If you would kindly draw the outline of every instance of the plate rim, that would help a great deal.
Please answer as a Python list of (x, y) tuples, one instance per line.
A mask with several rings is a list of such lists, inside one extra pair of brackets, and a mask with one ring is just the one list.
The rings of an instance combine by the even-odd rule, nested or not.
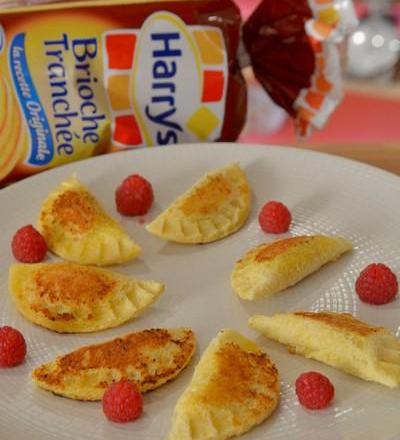
[(354, 159), (341, 156), (326, 152), (307, 149), (294, 146), (271, 144), (257, 144), (238, 142), (217, 142), (215, 143), (188, 143), (132, 149), (121, 151), (101, 154), (74, 161), (44, 170), (11, 183), (4, 187), (0, 187), (0, 195), (10, 191), (20, 186), (34, 182), (38, 179), (62, 169), (67, 170), (82, 163), (104, 161), (110, 160), (114, 154), (123, 155), (127, 156), (136, 152), (147, 154), (151, 154), (152, 151), (166, 151), (171, 148), (176, 150), (187, 148), (193, 148), (216, 147), (243, 148), (258, 149), (263, 148), (276, 149), (302, 155), (318, 156), (335, 161), (339, 163), (348, 163), (353, 168), (366, 169), (369, 175), (373, 174), (375, 178), (382, 176), (389, 180), (398, 181), (400, 176), (392, 172), (376, 166)]
[[(294, 147), (257, 144), (235, 143), (222, 143), (218, 144), (208, 143), (210, 144), (183, 144), (171, 146), (175, 151), (189, 147), (191, 147), (193, 151), (197, 148), (203, 148), (207, 145), (210, 149), (221, 146), (233, 148), (241, 148), (255, 151), (259, 151), (264, 147), (269, 148), (269, 153), (273, 155), (272, 149), (276, 148), (282, 151), (287, 151), (297, 153), (304, 157), (322, 157), (332, 159), (336, 162), (334, 166), (340, 166), (340, 163), (347, 162), (352, 164), (346, 167), (350, 175), (354, 171), (362, 171), (366, 169), (365, 177), (368, 184), (367, 177), (382, 179), (381, 178), (383, 174), (388, 176), (382, 180), (382, 185), (391, 185), (392, 182), (398, 184), (399, 180), (399, 176), (376, 167), (351, 159), (349, 159), (323, 152), (301, 149)], [(113, 155), (108, 154), (104, 154), (69, 163), (65, 165), (51, 169), (48, 173), (42, 172), (30, 177), (17, 182), (3, 189), (8, 195), (10, 191), (21, 191), (21, 187), (25, 186), (31, 189), (36, 183), (36, 179), (42, 179), (47, 175), (49, 180), (54, 180), (53, 174), (68, 174), (68, 170), (72, 169), (78, 165), (83, 164), (87, 167), (90, 160), (97, 162), (101, 161), (108, 162)], [(143, 152), (147, 150), (143, 155), (152, 154), (151, 151), (161, 151), (165, 149), (161, 147), (161, 149), (153, 150), (152, 148), (135, 150)], [(129, 150), (121, 153), (118, 160), (123, 161), (123, 157), (133, 153), (134, 150)], [(147, 162), (148, 158), (142, 160)], [(2, 192), (0, 190), (0, 201)], [(233, 156), (232, 161), (236, 160)], [(249, 154), (252, 154), (250, 150)]]

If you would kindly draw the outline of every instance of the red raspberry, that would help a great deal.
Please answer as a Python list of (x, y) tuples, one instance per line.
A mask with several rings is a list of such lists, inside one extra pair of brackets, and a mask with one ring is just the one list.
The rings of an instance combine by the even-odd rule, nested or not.
[(0, 367), (11, 367), (22, 363), (25, 357), (26, 353), (26, 345), (25, 340), (22, 334), (17, 330), (9, 326), (0, 327)]
[(297, 379), (295, 385), (298, 398), (300, 403), (308, 409), (321, 409), (328, 406), (334, 396), (334, 387), (327, 377), (317, 372), (307, 372), (300, 375)]
[(389, 267), (381, 263), (377, 264), (375, 263), (367, 266), (360, 274), (355, 285), (356, 291), (360, 299), (365, 302), (378, 305), (385, 304), (393, 300), (398, 291), (398, 284), (396, 276)]
[(142, 414), (143, 406), (143, 401), (142, 396), (135, 384), (127, 380), (121, 380), (110, 385), (105, 392), (102, 399), (103, 411), (106, 416), (110, 421), (117, 422), (126, 422), (135, 420)]
[(45, 257), (47, 250), (47, 245), (42, 235), (31, 225), (27, 225), (18, 230), (13, 237), (11, 245), (13, 254), (18, 261), (26, 263), (34, 263), (41, 262)]
[(115, 197), (117, 211), (124, 215), (131, 216), (145, 215), (149, 210), (153, 202), (154, 198), (152, 186), (146, 179), (139, 175), (134, 174), (127, 177), (116, 190)]
[(258, 220), (261, 228), (264, 232), (277, 234), (287, 232), (289, 228), (292, 218), (291, 214), (287, 207), (280, 202), (274, 201), (270, 201), (265, 204), (259, 214)]

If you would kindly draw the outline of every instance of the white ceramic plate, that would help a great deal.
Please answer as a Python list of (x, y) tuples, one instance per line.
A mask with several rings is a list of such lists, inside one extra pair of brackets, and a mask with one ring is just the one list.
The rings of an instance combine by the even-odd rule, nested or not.
[[(253, 338), (268, 352), (279, 368), (282, 380), (281, 404), (271, 418), (242, 438), (250, 439), (296, 439), (337, 440), (344, 439), (385, 440), (400, 439), (400, 422), (398, 414), (400, 391), (360, 380), (316, 362), (288, 354), (284, 348), (257, 335), (245, 325), (251, 314), (298, 310), (328, 310), (352, 313), (374, 324), (383, 325), (400, 335), (400, 299), (379, 308), (360, 303), (354, 292), (354, 282), (361, 268), (371, 262), (379, 261), (389, 264), (400, 276), (400, 178), (377, 169), (331, 156), (286, 148), (239, 145), (210, 144), (177, 146), (136, 151), (104, 156), (68, 165), (26, 180), (0, 191), (0, 323), (14, 326), (22, 331), (27, 340), (29, 351), (25, 364), (12, 369), (0, 369), (0, 440), (29, 440), (165, 439), (169, 429), (170, 419), (176, 400), (189, 382), (194, 366), (209, 342), (222, 327), (234, 328)], [(53, 333), (32, 324), (20, 316), (10, 300), (7, 287), (7, 270), (13, 259), (10, 252), (11, 237), (18, 227), (35, 222), (41, 202), (52, 188), (75, 172), (112, 214), (122, 223), (144, 250), (140, 260), (115, 268), (122, 272), (163, 281), (167, 287), (163, 296), (145, 315), (118, 328), (89, 335), (66, 335)], [(85, 403), (58, 397), (35, 387), (30, 380), (30, 372), (35, 366), (84, 344), (98, 342), (130, 331), (153, 327), (192, 326), (199, 340), (197, 354), (191, 364), (175, 381), (145, 395), (145, 413), (138, 422), (122, 425), (110, 423), (103, 416), (100, 403)], [(247, 224), (237, 233), (216, 243), (199, 246), (167, 243), (148, 234), (139, 220), (118, 216), (114, 205), (114, 190), (123, 178), (135, 172), (145, 175), (154, 185), (156, 202), (145, 220), (151, 220), (178, 195), (206, 172), (232, 161), (239, 161), (247, 173), (253, 192), (253, 209)], [(264, 202), (272, 199), (283, 201), (291, 208), (294, 219), (291, 234), (329, 233), (340, 234), (352, 239), (356, 248), (354, 252), (325, 267), (296, 286), (272, 298), (252, 303), (242, 301), (230, 290), (229, 277), (234, 262), (250, 247), (272, 238), (259, 230), (257, 213)], [(335, 386), (336, 396), (333, 405), (325, 410), (310, 413), (299, 406), (292, 386), (298, 374), (309, 370), (317, 370), (329, 376)]]

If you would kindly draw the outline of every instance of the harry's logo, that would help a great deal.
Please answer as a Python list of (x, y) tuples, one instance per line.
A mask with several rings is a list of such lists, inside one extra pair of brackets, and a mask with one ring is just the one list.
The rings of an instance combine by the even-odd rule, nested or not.
[(107, 31), (103, 36), (103, 43), (105, 48), (104, 65), (104, 78), (112, 121), (112, 140), (114, 149), (121, 149), (146, 145), (164, 145), (175, 143), (206, 141), (219, 139), (223, 125), (228, 74), (226, 50), (222, 31), (217, 26), (189, 26), (178, 16), (165, 11), (159, 11), (149, 16), (140, 29), (124, 29)]

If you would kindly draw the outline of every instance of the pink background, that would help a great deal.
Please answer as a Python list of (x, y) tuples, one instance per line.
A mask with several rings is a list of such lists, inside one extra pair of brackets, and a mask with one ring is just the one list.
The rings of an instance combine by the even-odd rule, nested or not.
[[(306, 143), (311, 144), (346, 144), (390, 142), (400, 142), (400, 93), (393, 97), (386, 93), (386, 97), (380, 97), (378, 93), (358, 92), (351, 89), (351, 84), (342, 102), (323, 130), (314, 133)], [(240, 140), (248, 142), (280, 144), (296, 144), (292, 122), (288, 119), (280, 123), (272, 132), (270, 128), (263, 131), (262, 117), (268, 118), (263, 103), (262, 91), (257, 89), (261, 87), (256, 84), (249, 86), (254, 88), (249, 102), (252, 115), (247, 128)], [(261, 0), (235, 0), (240, 7), (244, 18), (249, 16)], [(265, 121), (265, 127), (269, 126), (269, 121)], [(256, 101), (253, 95), (257, 96)], [(258, 119), (255, 124), (254, 119)]]

